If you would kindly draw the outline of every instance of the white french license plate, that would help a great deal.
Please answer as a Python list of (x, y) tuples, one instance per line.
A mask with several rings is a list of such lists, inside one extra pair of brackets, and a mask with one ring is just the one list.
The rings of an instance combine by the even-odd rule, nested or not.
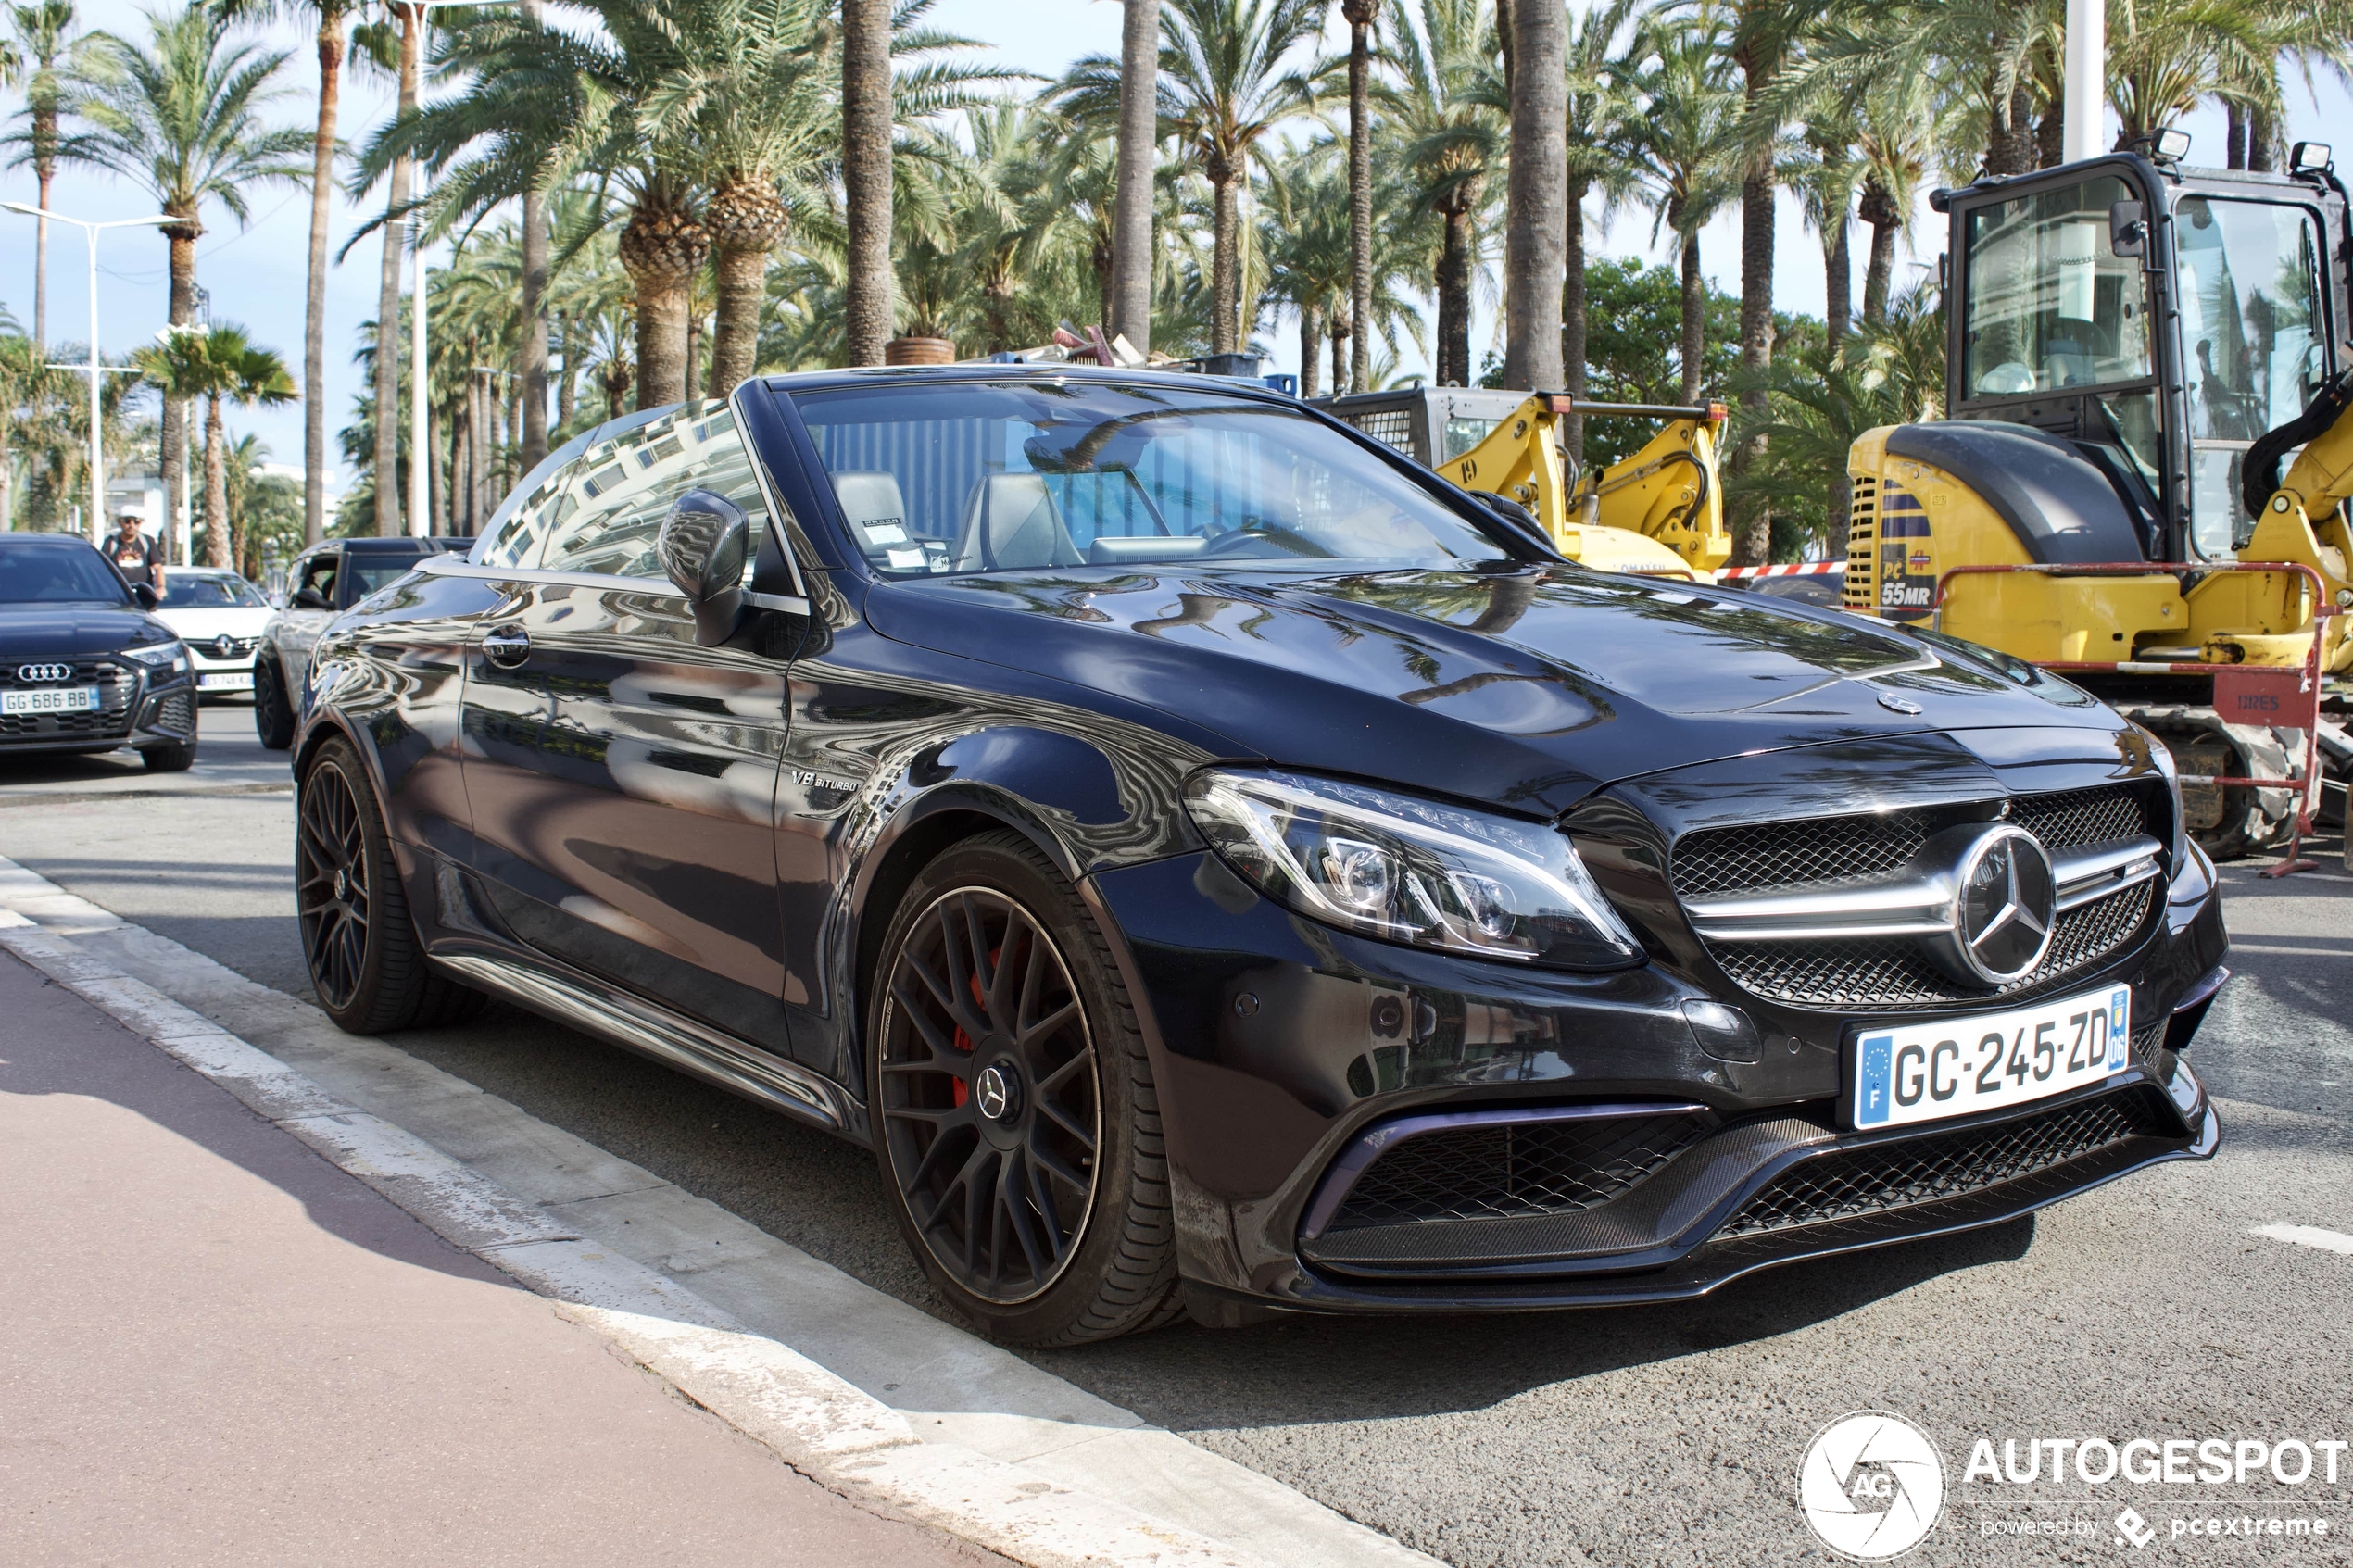
[(2028, 1103), (2102, 1080), (2128, 1065), (2131, 1031), (2129, 987), (2119, 986), (1999, 1013), (1858, 1032), (1853, 1107), (1855, 1126), (1865, 1129), (1942, 1120)]
[(95, 687), (57, 687), (53, 688), (16, 689), (0, 692), (0, 714), (18, 716), (92, 711), (100, 709), (99, 693)]
[(206, 672), (199, 675), (199, 687), (208, 690), (245, 690), (252, 688), (254, 677), (250, 671), (230, 671), (226, 672)]

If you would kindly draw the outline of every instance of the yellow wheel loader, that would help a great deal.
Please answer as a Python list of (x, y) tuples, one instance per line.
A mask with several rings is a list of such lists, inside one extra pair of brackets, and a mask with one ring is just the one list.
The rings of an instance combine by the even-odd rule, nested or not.
[[(1465, 388), (1417, 388), (1316, 400), (1316, 407), (1405, 453), (1467, 490), (1508, 500), (1526, 511), (1567, 557), (1594, 569), (1711, 583), (1731, 555), (1718, 476), (1718, 440), (1726, 414), (1724, 404), (1695, 406), (1603, 403), (1555, 394), (1531, 394)], [(1607, 467), (1582, 471), (1557, 441), (1558, 421), (1572, 412), (1585, 418), (1657, 419), (1666, 422), (1656, 435), (1638, 451)]]
[[(1869, 431), (1850, 449), (1853, 504), (1843, 602), (1849, 609), (1937, 629), (2056, 670), (2160, 735), (2179, 764), (2191, 831), (2217, 859), (2272, 847), (2292, 837), (2300, 810), (2340, 815), (2353, 751), (2343, 728), (2353, 550), (2343, 503), (2353, 491), (2353, 232), (2326, 147), (2298, 144), (2286, 174), (2186, 169), (2153, 143), (2145, 148), (1932, 194), (1931, 206), (1948, 216), (1946, 420)], [(2288, 682), (2290, 724), (2217, 709), (2215, 671), (2245, 666), (2310, 671), (2317, 665), (2327, 707), (2309, 713), (2310, 683)]]

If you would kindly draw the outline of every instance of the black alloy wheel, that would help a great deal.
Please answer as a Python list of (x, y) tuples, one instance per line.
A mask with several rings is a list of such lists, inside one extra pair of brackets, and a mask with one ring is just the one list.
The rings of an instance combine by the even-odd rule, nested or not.
[(941, 895), (923, 913), (898, 951), (888, 987), (879, 1108), (899, 1186), (935, 1260), (967, 1290), (992, 1302), (1016, 1304), (1042, 1294), (1066, 1268), (1091, 1210), (1101, 1128), (1094, 1047), (1067, 966), (1054, 944), (1025, 909), (991, 888), (964, 886)]
[(321, 761), (306, 780), (298, 812), (296, 859), (297, 907), (305, 952), (319, 997), (331, 1013), (349, 1007), (362, 985), (370, 920), (369, 872), (359, 802), (339, 758)]
[(304, 954), (321, 1008), (346, 1032), (363, 1034), (459, 1022), (479, 1010), (485, 997), (434, 969), (424, 954), (410, 917), (372, 783), (350, 743), (339, 737), (321, 746), (309, 760), (299, 782), (295, 863), (298, 921)]
[(1148, 1066), (1130, 1007), (1087, 909), (1031, 846), (1009, 834), (960, 844), (919, 875), (895, 917), (876, 971), (870, 1027), (877, 1155), (901, 1225), (935, 1285), (993, 1336), (1018, 1344), (1069, 1344), (1151, 1326), (1177, 1310), (1165, 1169)]

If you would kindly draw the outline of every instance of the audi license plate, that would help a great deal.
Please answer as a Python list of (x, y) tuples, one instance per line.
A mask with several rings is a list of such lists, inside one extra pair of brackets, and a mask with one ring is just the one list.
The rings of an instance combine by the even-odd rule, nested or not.
[(97, 688), (91, 686), (0, 690), (0, 715), (15, 716), (68, 713), (97, 710), (101, 705)]
[(2129, 987), (2118, 987), (2004, 1012), (1858, 1032), (1853, 1109), (1858, 1130), (1947, 1119), (2024, 1104), (2099, 1081), (2128, 1065), (2131, 1031)]
[(203, 690), (248, 690), (252, 688), (254, 678), (250, 671), (245, 671), (205, 672), (198, 676), (199, 685)]

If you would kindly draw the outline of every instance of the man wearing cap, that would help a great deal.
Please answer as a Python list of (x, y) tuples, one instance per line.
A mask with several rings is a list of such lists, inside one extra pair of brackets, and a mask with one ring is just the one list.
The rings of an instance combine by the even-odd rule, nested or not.
[(119, 531), (102, 548), (128, 582), (134, 583), (145, 582), (160, 594), (165, 588), (164, 557), (158, 546), (142, 533), (142, 519), (134, 512), (125, 511), (119, 515)]

